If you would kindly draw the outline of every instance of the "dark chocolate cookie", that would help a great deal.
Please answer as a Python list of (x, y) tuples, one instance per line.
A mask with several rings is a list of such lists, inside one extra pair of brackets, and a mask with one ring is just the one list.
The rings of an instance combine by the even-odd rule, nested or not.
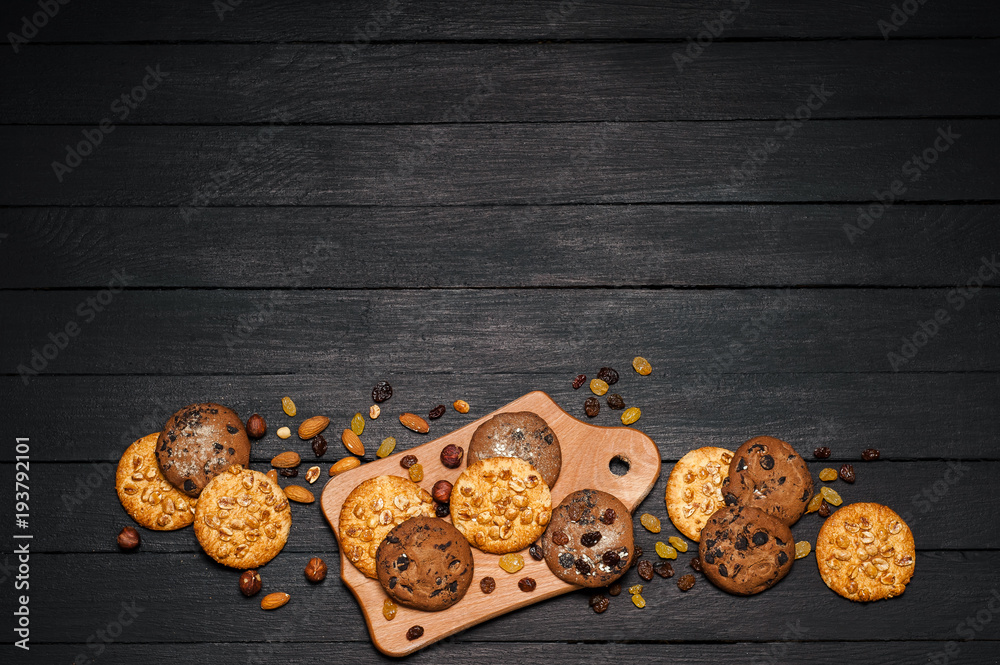
[(736, 451), (730, 464), (729, 475), (723, 484), (722, 493), (726, 506), (745, 505), (760, 509), (791, 526), (803, 515), (813, 494), (813, 480), (805, 462), (788, 443), (773, 437), (762, 436), (750, 439)]
[(409, 519), (391, 530), (379, 546), (376, 555), (376, 570), (380, 583), (388, 594), (400, 604), (428, 611), (443, 610), (457, 603), (465, 594), (473, 579), (474, 569), (472, 550), (464, 536), (451, 524), (440, 519), (420, 516)]
[(190, 404), (169, 417), (156, 443), (156, 458), (164, 475), (171, 484), (189, 496), (197, 497), (210, 480), (235, 464), (248, 466), (250, 454), (250, 444), (243, 422), (235, 412), (227, 407), (212, 403)]
[(739, 595), (752, 595), (768, 589), (782, 579), (790, 571), (794, 558), (794, 541), (790, 530), (784, 523), (756, 508), (744, 506), (723, 507), (712, 515), (702, 530), (699, 546), (699, 555), (703, 573), (714, 584), (725, 591)]
[(555, 575), (566, 582), (587, 587), (604, 587), (619, 578), (628, 570), (634, 551), (632, 519), (629, 510), (613, 495), (598, 490), (584, 489), (568, 495), (558, 507), (553, 510), (551, 521), (541, 540), (542, 552), (548, 566)]
[(555, 434), (541, 417), (531, 412), (515, 412), (498, 414), (478, 427), (471, 440), (468, 453), (468, 466), (480, 460), (495, 457), (513, 457), (522, 459), (530, 463), (541, 475), (546, 484), (552, 488), (558, 478), (561, 467), (561, 450), (558, 439)]

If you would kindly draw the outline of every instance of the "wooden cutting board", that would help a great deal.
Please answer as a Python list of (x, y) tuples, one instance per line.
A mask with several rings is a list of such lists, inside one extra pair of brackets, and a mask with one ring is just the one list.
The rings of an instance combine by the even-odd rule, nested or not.
[[(416, 447), (367, 464), (330, 479), (323, 490), (321, 502), (323, 512), (340, 543), (339, 518), (342, 505), (349, 493), (362, 481), (381, 475), (408, 475), (398, 462), (404, 453), (416, 455), (424, 469), (423, 489), (430, 491), (436, 481), (444, 479), (454, 483), (465, 467), (449, 469), (440, 464), (440, 450), (453, 443), (467, 450), (473, 434), (481, 423), (500, 412), (532, 411), (542, 417), (557, 435), (562, 450), (562, 470), (552, 492), (553, 508), (569, 493), (582, 489), (599, 489), (615, 495), (633, 512), (656, 483), (660, 469), (660, 455), (656, 444), (642, 432), (628, 427), (600, 427), (578, 420), (563, 410), (544, 392), (534, 391), (457, 430)], [(508, 574), (498, 566), (499, 556), (485, 553), (473, 548), (475, 573), (472, 584), (464, 598), (449, 609), (438, 612), (427, 612), (400, 606), (395, 619), (387, 622), (382, 613), (383, 602), (387, 597), (377, 579), (367, 578), (348, 561), (341, 546), (341, 578), (359, 601), (375, 647), (389, 656), (403, 656), (460, 631), (502, 614), (580, 588), (560, 580), (551, 573), (544, 561), (534, 561), (524, 549), (525, 567), (514, 574)], [(610, 471), (610, 461), (617, 456), (628, 463), (629, 471), (619, 477)], [(496, 591), (487, 596), (480, 591), (479, 581), (487, 575), (497, 581)], [(533, 577), (537, 583), (535, 592), (522, 592), (516, 584), (522, 577)], [(424, 636), (409, 642), (404, 635), (414, 624), (424, 627)]]

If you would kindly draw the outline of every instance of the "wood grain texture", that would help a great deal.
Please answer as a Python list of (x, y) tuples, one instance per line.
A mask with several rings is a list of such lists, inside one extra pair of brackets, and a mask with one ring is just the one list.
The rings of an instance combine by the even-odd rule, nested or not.
[[(413, 205), (714, 202), (810, 202), (869, 201), (898, 179), (902, 188), (899, 201), (1000, 200), (1000, 182), (992, 176), (1000, 169), (1000, 122), (963, 118), (959, 120), (893, 120), (812, 121), (788, 139), (776, 132), (775, 122), (743, 122), (354, 126), (290, 126), (281, 121), (261, 127), (118, 127), (59, 184), (51, 163), (66, 159), (68, 145), (82, 141), (81, 126), (0, 127), (0, 142), (9, 147), (0, 172), (7, 184), (0, 205), (184, 205), (178, 213), (195, 228), (199, 222), (197, 208), (221, 205)], [(959, 136), (925, 173), (911, 163), (915, 181), (905, 165), (949, 131)], [(775, 151), (756, 169), (750, 155), (771, 140)]]
[[(331, 244), (330, 256), (316, 261), (304, 286), (319, 288), (511, 287), (875, 285), (880, 286), (939, 286), (964, 282), (971, 258), (1000, 245), (999, 205), (894, 205), (867, 232), (851, 241), (843, 226), (857, 223), (858, 205), (724, 205), (703, 205), (357, 208), (209, 208), (201, 212), (197, 226), (200, 242), (164, 261), (151, 248), (167, 246), (188, 233), (188, 226), (173, 208), (0, 208), (0, 226), (7, 232), (5, 261), (0, 264), (0, 288), (104, 287), (115, 268), (135, 276), (134, 287), (281, 287), (289, 285), (289, 270), (322, 241)], [(213, 260), (219, 246), (226, 246), (227, 261)]]
[[(0, 76), (11, 88), (0, 100), (0, 123), (96, 125), (105, 116), (117, 124), (269, 123), (276, 108), (283, 108), (300, 123), (523, 122), (785, 119), (822, 87), (824, 99), (812, 98), (812, 118), (956, 116), (997, 115), (1000, 110), (1000, 90), (978, 64), (1000, 60), (1000, 43), (990, 40), (899, 41), (718, 43), (689, 65), (677, 68), (672, 54), (685, 51), (683, 44), (425, 44), (377, 45), (366, 50), (364, 67), (351, 67), (340, 45), (53, 46), (33, 50), (30, 58), (0, 59)], [(144, 80), (147, 65), (157, 68), (166, 78), (134, 109), (112, 103)], [(497, 91), (481, 104), (467, 100), (482, 78)], [(49, 83), (41, 88), (33, 84), (41, 79)], [(469, 105), (465, 113), (456, 110), (465, 102)]]
[[(582, 489), (596, 489), (615, 495), (631, 512), (643, 501), (659, 477), (660, 454), (654, 441), (638, 430), (624, 427), (599, 428), (572, 417), (543, 392), (535, 390), (457, 430), (407, 451), (417, 457), (424, 470), (423, 487), (428, 490), (438, 480), (456, 481), (464, 469), (447, 469), (440, 461), (441, 450), (451, 443), (467, 449), (477, 427), (497, 414), (529, 411), (541, 417), (557, 436), (562, 453), (562, 465), (558, 479), (551, 489), (552, 508), (557, 507), (568, 494)], [(499, 566), (500, 556), (473, 548), (475, 576), (469, 591), (456, 605), (439, 612), (428, 612), (401, 606), (391, 623), (382, 616), (382, 605), (387, 596), (377, 579), (368, 578), (350, 563), (341, 547), (340, 566), (341, 578), (360, 604), (373, 643), (380, 651), (391, 656), (404, 656), (466, 629), (515, 610), (570, 592), (580, 587), (562, 581), (550, 572), (545, 562), (533, 560), (523, 549), (524, 568), (515, 575), (508, 575)], [(322, 511), (338, 539), (341, 508), (350, 493), (361, 482), (382, 475), (403, 475), (399, 466), (400, 452), (387, 458), (367, 464), (332, 478), (327, 482), (321, 497)], [(477, 588), (480, 580), (489, 574), (498, 577), (497, 591), (487, 596)], [(522, 592), (514, 579), (519, 577), (532, 577), (538, 585), (531, 593)], [(625, 460), (630, 466), (623, 476), (612, 474), (609, 465), (614, 458)], [(408, 640), (405, 633), (411, 625), (419, 625), (424, 629), (420, 638)]]

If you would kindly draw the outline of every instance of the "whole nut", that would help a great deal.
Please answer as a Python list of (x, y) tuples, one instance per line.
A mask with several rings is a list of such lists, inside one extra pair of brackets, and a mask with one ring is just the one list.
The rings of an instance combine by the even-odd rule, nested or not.
[(307, 580), (316, 583), (321, 582), (326, 578), (327, 572), (327, 566), (321, 558), (314, 557), (309, 560), (304, 571)]
[(289, 594), (282, 592), (275, 592), (265, 596), (261, 602), (261, 608), (264, 610), (271, 610), (279, 608), (283, 606), (289, 602), (290, 598)]
[(120, 548), (124, 550), (130, 550), (139, 546), (140, 542), (140, 537), (138, 532), (132, 527), (127, 526), (121, 530), (117, 537), (117, 543)]
[(441, 462), (445, 467), (454, 469), (460, 466), (464, 455), (464, 449), (461, 447), (453, 444), (449, 444), (441, 451)]
[(239, 580), (239, 588), (242, 594), (249, 597), (256, 595), (262, 589), (262, 581), (259, 573), (255, 570), (245, 570), (242, 574)]
[(434, 485), (432, 489), (432, 496), (434, 500), (445, 505), (449, 502), (453, 486), (448, 480), (439, 480)]
[(255, 439), (259, 439), (266, 435), (267, 429), (267, 424), (263, 417), (256, 413), (255, 413), (246, 421), (246, 430), (249, 437)]

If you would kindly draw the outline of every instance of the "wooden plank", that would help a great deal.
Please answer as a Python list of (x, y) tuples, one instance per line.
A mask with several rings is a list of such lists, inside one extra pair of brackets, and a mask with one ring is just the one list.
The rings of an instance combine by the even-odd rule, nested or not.
[[(692, 399), (734, 373), (997, 371), (1000, 366), (1000, 292), (990, 288), (951, 297), (963, 306), (957, 311), (949, 300), (950, 288), (912, 290), (820, 289), (675, 290), (504, 289), (381, 291), (132, 290), (119, 293), (88, 291), (9, 291), (0, 293), (0, 310), (19, 314), (7, 322), (0, 360), (2, 372), (16, 376), (33, 361), (42, 372), (57, 374), (219, 374), (332, 373), (371, 385), (388, 373), (433, 371), (478, 377), (494, 373), (553, 371), (570, 373), (603, 366), (612, 348), (645, 355), (666, 378), (682, 373), (695, 379), (684, 387)], [(930, 340), (919, 326), (940, 310), (949, 316)], [(72, 323), (77, 336), (63, 341), (58, 334)], [(983, 262), (977, 256), (966, 264), (973, 275)], [(922, 344), (907, 351), (906, 339)], [(913, 359), (889, 357), (907, 352)]]
[[(7, 288), (104, 287), (115, 268), (135, 275), (135, 287), (287, 287), (289, 269), (321, 241), (330, 244), (332, 257), (316, 261), (307, 285), (330, 288), (611, 286), (740, 286), (827, 285), (936, 286), (964, 283), (972, 260), (988, 248), (1000, 246), (997, 204), (893, 206), (862, 235), (851, 237), (843, 228), (857, 223), (858, 205), (724, 205), (695, 205), (397, 208), (208, 208), (198, 216), (199, 243), (163, 262), (153, 248), (166, 247), (187, 233), (187, 223), (171, 208), (0, 208), (0, 225), (5, 231), (6, 260), (0, 267), (0, 284)], [(227, 261), (214, 260), (217, 247), (226, 247)]]
[[(197, 0), (152, 0), (139, 6), (124, 0), (110, 0), (93, 7), (69, 4), (33, 38), (33, 42), (212, 41), (344, 41), (362, 46), (369, 40), (536, 39), (686, 39), (706, 29), (706, 23), (718, 20), (722, 11), (734, 11), (720, 38), (789, 37), (793, 38), (856, 37), (883, 39), (878, 21), (891, 20), (892, 6), (840, 0), (826, 3), (822, 12), (790, 0), (756, 3), (739, 0), (684, 1), (667, 4), (653, 0), (630, 2), (626, 11), (614, 0), (556, 1), (509, 0), (472, 5), (452, 0), (433, 0), (409, 3), (390, 0), (319, 3), (312, 0), (266, 0), (229, 4), (234, 10), (218, 13), (212, 4)], [(930, 36), (996, 36), (1000, 18), (996, 5), (988, 0), (954, 0), (948, 3), (925, 3), (894, 32), (888, 33), (894, 39)], [(38, 11), (37, 4), (28, 0), (4, 3), (0, 24), (16, 30), (23, 15)]]
[[(1000, 129), (995, 120), (957, 120), (813, 121), (788, 140), (775, 133), (775, 122), (447, 125), (302, 127), (277, 124), (260, 127), (118, 127), (70, 173), (52, 167), (53, 161), (66, 159), (69, 144), (82, 144), (85, 127), (0, 127), (0, 142), (10, 147), (0, 175), (7, 182), (1, 205), (178, 205), (184, 220), (199, 223), (198, 207), (221, 205), (431, 205), (758, 201), (868, 201), (897, 181), (898, 201), (1000, 200)], [(935, 161), (924, 174), (911, 160), (926, 149)], [(775, 151), (757, 168), (749, 155), (770, 145)], [(934, 141), (946, 152), (934, 153)]]
[[(802, 628), (810, 641), (843, 640), (855, 641), (880, 640), (890, 635), (897, 640), (955, 639), (956, 625), (985, 607), (994, 598), (990, 590), (1000, 584), (1000, 552), (918, 553), (915, 578), (901, 597), (864, 606), (843, 599), (827, 589), (818, 575), (813, 557), (799, 561), (785, 580), (768, 592), (741, 599), (718, 590), (702, 578), (690, 592), (681, 593), (672, 580), (654, 579), (643, 592), (648, 606), (640, 613), (624, 595), (615, 598), (608, 612), (598, 616), (587, 606), (587, 593), (575, 591), (477, 626), (455, 638), (455, 643), (488, 641), (515, 645), (529, 635), (532, 641), (595, 641), (633, 639), (660, 641), (774, 641), (788, 638), (788, 623)], [(277, 612), (261, 612), (258, 598), (246, 599), (237, 592), (238, 571), (223, 568), (202, 554), (110, 554), (78, 555), (40, 554), (32, 558), (32, 577), (47, 582), (31, 595), (31, 615), (45, 618), (32, 626), (32, 639), (40, 642), (83, 643), (134, 602), (138, 616), (116, 639), (119, 644), (232, 640), (354, 641), (365, 634), (363, 622), (347, 592), (332, 575), (320, 586), (308, 584), (301, 572), (310, 554), (280, 555), (261, 571), (265, 591), (286, 590), (293, 600)], [(66, 590), (82, 588), (87, 592), (87, 612), (66, 601)], [(1000, 624), (993, 620), (973, 634), (980, 640), (1000, 639)], [(746, 616), (768, 616), (768, 621), (733, 621), (734, 612)], [(227, 621), (207, 621), (205, 613), (191, 608), (206, 608)], [(675, 563), (675, 569), (687, 570), (687, 554)], [(627, 577), (629, 584), (638, 579), (633, 571)], [(442, 655), (446, 652), (430, 650), (426, 653)], [(10, 608), (10, 593), (3, 602)], [(932, 605), (935, 612), (922, 611)]]
[[(569, 381), (579, 371), (592, 376), (600, 366), (609, 365), (622, 370), (622, 379), (612, 388), (645, 413), (636, 426), (656, 440), (665, 463), (675, 461), (694, 446), (736, 447), (748, 438), (767, 433), (786, 439), (806, 454), (821, 444), (832, 448), (831, 463), (858, 462), (861, 449), (878, 448), (884, 460), (1000, 460), (1000, 422), (993, 397), (1000, 392), (1000, 375), (981, 373), (883, 373), (725, 374), (714, 383), (695, 382), (693, 376), (665, 370), (658, 355), (648, 354), (654, 365), (654, 374), (642, 378), (628, 370), (629, 356), (609, 351), (603, 358), (569, 363), (563, 371), (506, 373), (484, 373), (476, 376), (434, 371), (430, 364), (419, 371), (384, 371), (380, 361), (352, 376), (336, 366), (315, 374), (194, 376), (42, 376), (27, 389), (17, 377), (0, 378), (0, 402), (6, 405), (6, 426), (17, 435), (40, 438), (31, 455), (34, 462), (115, 462), (133, 440), (160, 429), (172, 412), (194, 401), (215, 401), (232, 407), (245, 418), (257, 411), (269, 422), (270, 434), (254, 444), (252, 460), (263, 464), (292, 445), (310, 462), (313, 453), (297, 439), (282, 442), (273, 435), (280, 425), (297, 426), (299, 419), (289, 419), (280, 411), (280, 396), (292, 395), (303, 417), (323, 413), (333, 420), (330, 450), (323, 459), (323, 469), (346, 453), (336, 438), (355, 412), (367, 412), (371, 385), (386, 378), (395, 386), (395, 397), (385, 405), (385, 417), (369, 422), (363, 438), (368, 445), (366, 460), (374, 460), (375, 444), (390, 435), (398, 438), (400, 450), (420, 444), (421, 437), (401, 427), (394, 417), (405, 410), (425, 414), (434, 406), (461, 398), (473, 405), (468, 416), (450, 410), (431, 426), (435, 436), (456, 428), (530, 390), (544, 390), (573, 415), (581, 418), (587, 390), (573, 391)], [(608, 426), (618, 424), (619, 413), (605, 406), (592, 423)], [(0, 461), (13, 461), (13, 448), (0, 449)], [(65, 478), (68, 487), (76, 488), (76, 480)]]
[[(792, 118), (803, 103), (812, 105), (800, 112), (813, 118), (957, 116), (997, 115), (1000, 110), (1000, 90), (985, 81), (981, 63), (1000, 61), (1000, 42), (982, 40), (858, 41), (719, 43), (690, 65), (678, 67), (671, 54), (684, 48), (677, 44), (411, 44), (371, 46), (362, 67), (345, 67), (341, 47), (329, 45), (52, 46), (33, 50), (30, 58), (0, 60), (0, 75), (11, 91), (0, 99), (0, 123), (96, 125), (105, 117), (115, 124), (267, 123), (280, 106), (300, 123), (516, 122), (715, 120)], [(459, 112), (482, 79), (495, 91), (487, 101)], [(122, 104), (119, 98), (146, 81), (153, 87), (134, 108)], [(147, 65), (162, 76), (163, 82), (147, 75)]]

